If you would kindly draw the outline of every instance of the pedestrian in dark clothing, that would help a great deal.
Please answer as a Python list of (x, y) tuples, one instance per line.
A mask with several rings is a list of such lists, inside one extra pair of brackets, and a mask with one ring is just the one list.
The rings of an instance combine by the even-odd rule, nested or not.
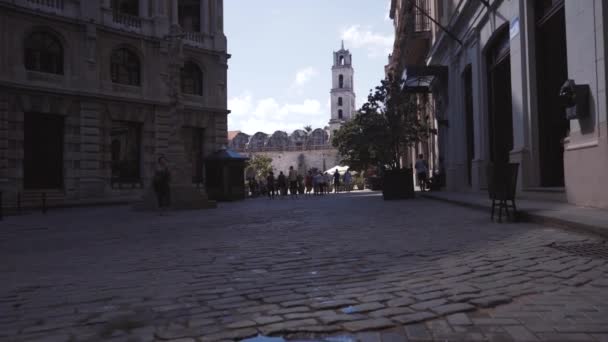
[(292, 196), (292, 198), (296, 196), (297, 196), (298, 186), (298, 175), (297, 171), (292, 167), (294, 166), (290, 166), (288, 175), (288, 179), (289, 183), (290, 193)]
[(308, 171), (307, 175), (306, 175), (304, 183), (305, 183), (305, 190), (306, 194), (310, 194), (313, 188), (313, 178), (312, 171)]
[(285, 176), (281, 170), (277, 180), (278, 186), (280, 193), (280, 195), (284, 196), (287, 195), (287, 181)]
[(270, 171), (267, 177), (267, 185), (268, 195), (270, 199), (274, 199), (275, 195), (275, 182), (274, 173), (271, 171)]
[(167, 161), (165, 157), (161, 155), (158, 160), (153, 180), (153, 186), (157, 199), (159, 212), (162, 216), (164, 210), (168, 209), (170, 205), (170, 173)]
[(334, 185), (335, 193), (339, 193), (340, 189), (340, 174), (337, 168), (333, 176), (334, 178)]
[(424, 154), (419, 154), (418, 158), (415, 164), (415, 168), (417, 176), (417, 180), (420, 187), (421, 191), (425, 191), (426, 190), (428, 171), (428, 164), (424, 158)]

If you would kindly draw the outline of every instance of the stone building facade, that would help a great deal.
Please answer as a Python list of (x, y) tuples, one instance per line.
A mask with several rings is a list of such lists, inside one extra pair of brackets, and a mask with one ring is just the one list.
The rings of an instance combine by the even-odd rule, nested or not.
[[(432, 76), (425, 74), (426, 64), (426, 57), (431, 47), (432, 35), (432, 21), (422, 13), (431, 13), (435, 5), (432, 0), (418, 0), (414, 2), (408, 1), (392, 0), (389, 15), (392, 20), (395, 33), (395, 39), (392, 51), (388, 59), (388, 63), (385, 67), (385, 73), (386, 77), (407, 79), (404, 85), (404, 91), (415, 92), (420, 111), (419, 118), (427, 118), (430, 132), (440, 130), (441, 123), (437, 120), (433, 95), (429, 87), (429, 83)], [(440, 172), (440, 158), (437, 134), (429, 134), (427, 139), (412, 146), (402, 158), (402, 164), (406, 167), (412, 167), (415, 163), (418, 155), (422, 154), (429, 165), (430, 172)]]
[[(488, 163), (514, 162), (519, 164), (518, 190), (522, 193), (551, 193), (559, 195), (576, 205), (608, 208), (608, 185), (603, 179), (608, 169), (607, 106), (606, 82), (608, 73), (605, 56), (608, 50), (608, 2), (599, 0), (577, 1), (552, 0), (546, 1), (510, 0), (472, 1), (434, 0), (430, 13), (445, 29), (434, 24), (431, 35), (431, 46), (426, 59), (427, 70), (443, 68), (445, 72), (433, 75), (429, 87), (433, 94), (437, 119), (445, 123), (440, 129), (440, 152), (446, 172), (447, 190), (478, 191), (487, 188), (485, 172)], [(588, 90), (578, 95), (579, 104), (587, 103), (587, 108), (580, 107), (579, 116), (567, 119), (563, 100), (559, 96), (561, 86), (569, 79)]]
[(226, 82), (227, 64), (226, 38), (223, 32), (223, 0), (101, 0), (97, 1), (69, 0), (42, 1), (38, 0), (0, 0), (0, 185), (7, 203), (20, 193), (24, 199), (43, 190), (58, 201), (110, 200), (139, 198), (150, 183), (158, 156), (184, 155), (179, 167), (186, 168), (194, 183), (202, 182), (204, 156), (226, 144), (227, 118)]

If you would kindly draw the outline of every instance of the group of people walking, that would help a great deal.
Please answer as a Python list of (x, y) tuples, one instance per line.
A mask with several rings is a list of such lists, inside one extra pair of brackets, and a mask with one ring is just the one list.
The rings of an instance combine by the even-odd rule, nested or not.
[[(332, 192), (332, 186), (334, 192), (338, 193), (342, 191), (350, 191), (352, 187), (352, 175), (349, 169), (342, 175), (336, 170), (333, 175), (315, 170), (310, 170), (304, 175), (299, 174), (291, 165), (286, 176), (281, 170), (279, 175), (275, 177), (274, 172), (270, 171), (265, 180), (265, 191), (270, 199), (274, 199), (277, 196), (287, 196), (288, 194), (293, 197), (300, 195), (323, 195)], [(250, 189), (251, 193), (254, 194), (254, 189)], [(251, 188), (252, 181), (250, 179), (250, 188)]]

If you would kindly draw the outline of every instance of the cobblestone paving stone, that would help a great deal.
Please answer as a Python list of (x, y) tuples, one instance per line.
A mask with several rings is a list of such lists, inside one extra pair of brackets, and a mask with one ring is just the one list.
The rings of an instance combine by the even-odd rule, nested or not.
[(217, 210), (176, 212), (163, 217), (122, 207), (57, 210), (50, 213), (8, 218), (0, 224), (0, 341), (231, 341), (264, 334), (302, 341), (608, 341), (608, 260), (581, 257), (546, 247), (550, 243), (598, 242), (596, 237), (529, 224), (497, 224), (489, 222), (487, 214), (424, 199), (384, 203), (377, 193), (363, 192), (328, 197), (270, 201), (259, 199), (221, 205)]

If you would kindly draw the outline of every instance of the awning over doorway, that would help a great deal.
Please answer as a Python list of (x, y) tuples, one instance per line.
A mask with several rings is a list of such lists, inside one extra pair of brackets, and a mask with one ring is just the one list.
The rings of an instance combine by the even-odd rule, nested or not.
[(433, 66), (421, 65), (416, 65), (414, 66), (407, 66), (402, 73), (402, 80), (404, 81), (403, 90), (421, 93), (426, 93), (430, 92), (430, 88), (435, 79), (447, 76), (448, 71), (448, 67), (437, 65)]
[(221, 148), (221, 149), (208, 156), (206, 159), (208, 160), (235, 161), (246, 161), (250, 159), (250, 158), (235, 151), (229, 148)]

